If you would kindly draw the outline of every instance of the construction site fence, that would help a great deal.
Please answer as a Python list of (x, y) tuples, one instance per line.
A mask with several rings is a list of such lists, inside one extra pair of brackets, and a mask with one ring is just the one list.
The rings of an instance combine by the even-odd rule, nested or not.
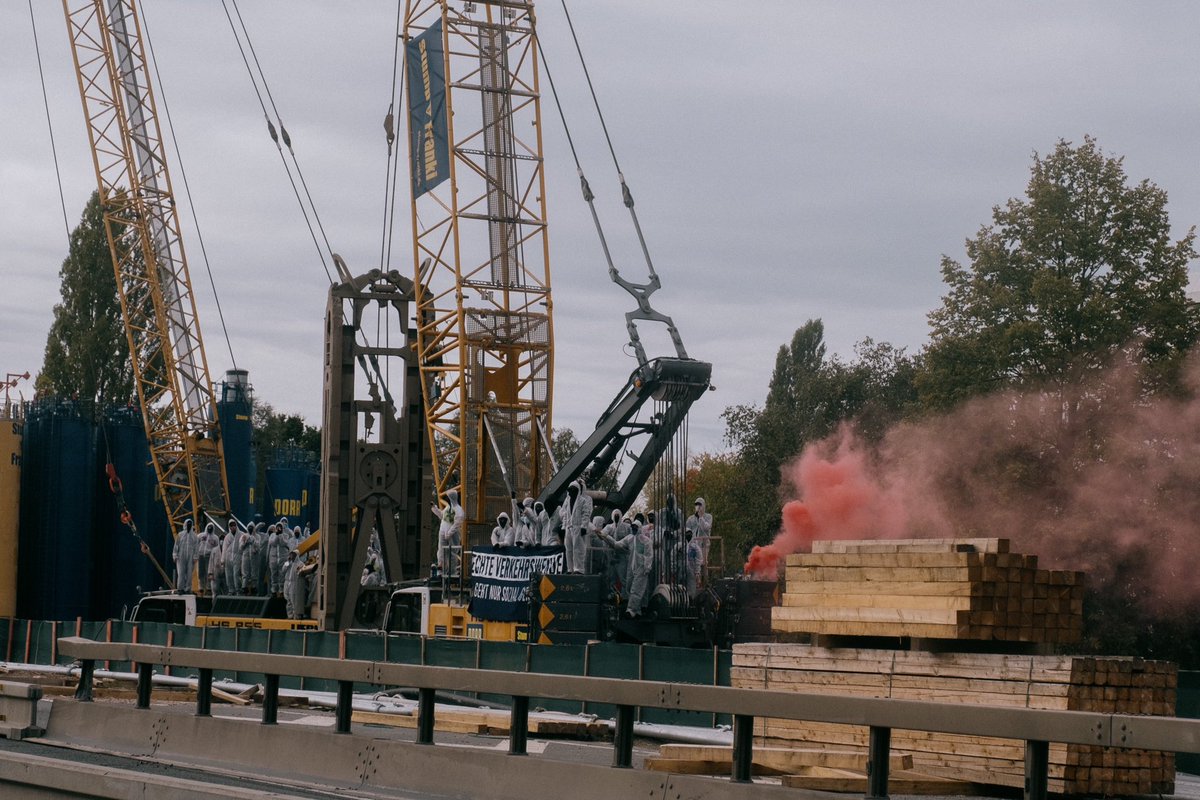
[[(99, 641), (267, 654), (294, 655), (427, 666), (455, 667), (541, 674), (645, 680), (730, 687), (731, 651), (716, 648), (700, 649), (602, 642), (585, 645), (540, 645), (472, 639), (448, 639), (367, 631), (328, 632), (199, 627), (156, 622), (96, 621), (44, 621), (0, 618), (0, 651), (6, 662), (67, 665), (75, 660), (57, 651), (57, 638), (72, 636)], [(645, 707), (639, 710), (639, 722), (706, 727), (733, 722), (728, 715)], [(613, 718), (617, 707), (603, 703), (533, 697), (533, 707)], [(280, 678), (280, 688), (328, 692), (337, 691), (337, 681), (307, 677), (285, 676)], [(227, 680), (239, 683), (264, 683), (264, 674), (214, 670), (213, 681)], [(99, 666), (117, 672), (134, 672), (133, 664), (113, 661)], [(174, 676), (196, 677), (198, 670), (183, 667), (171, 669)], [(478, 699), (507, 704), (508, 696), (479, 694)], [(375, 692), (378, 688), (367, 684), (356, 684), (355, 692)]]

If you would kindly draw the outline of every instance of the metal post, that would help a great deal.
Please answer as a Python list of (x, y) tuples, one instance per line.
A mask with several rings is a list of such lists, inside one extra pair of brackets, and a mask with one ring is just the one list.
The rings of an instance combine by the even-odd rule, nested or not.
[(137, 691), (137, 700), (136, 707), (140, 709), (150, 709), (152, 675), (153, 665), (148, 663), (139, 663), (138, 668)]
[(619, 705), (617, 709), (616, 726), (614, 734), (614, 749), (613, 766), (619, 768), (630, 768), (632, 764), (633, 738), (635, 711), (634, 707), (626, 705)]
[(514, 696), (511, 709), (510, 724), (510, 740), (509, 755), (527, 755), (527, 749), (529, 701), (528, 696)]
[(95, 662), (91, 659), (83, 659), (81, 663), (80, 677), (75, 694), (75, 699), (82, 702), (92, 702), (93, 699), (92, 694)]
[(433, 744), (435, 703), (435, 693), (434, 689), (418, 688), (418, 709), (417, 744)]
[(750, 782), (751, 776), (753, 755), (752, 748), (753, 716), (743, 715), (734, 715), (733, 724), (732, 780), (736, 782)]
[(279, 674), (266, 674), (265, 679), (262, 718), (262, 725), (275, 725), (277, 721), (279, 686)]
[(1025, 743), (1025, 775), (1024, 796), (1025, 800), (1046, 800), (1048, 796), (1048, 767), (1049, 743), (1045, 741), (1030, 740)]
[(211, 716), (212, 687), (213, 673), (212, 669), (202, 668), (199, 671), (197, 689), (197, 705), (196, 716)]
[(869, 750), (867, 768), (867, 790), (864, 800), (888, 800), (888, 792), (891, 728), (871, 726), (869, 730)]
[(353, 682), (347, 681), (339, 681), (338, 685), (335, 715), (335, 733), (348, 734), (350, 730), (352, 712), (353, 690)]

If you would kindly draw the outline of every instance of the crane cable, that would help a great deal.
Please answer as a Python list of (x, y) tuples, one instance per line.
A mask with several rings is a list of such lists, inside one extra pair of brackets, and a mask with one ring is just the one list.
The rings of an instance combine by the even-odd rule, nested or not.
[(579, 43), (564, 0), (562, 6), (567, 17), (580, 61), (583, 67), (592, 96), (619, 179), (623, 202), (629, 210), (649, 273), (649, 280), (645, 283), (634, 283), (624, 278), (616, 267), (594, 202), (595, 195), (583, 171), (555, 84), (539, 39), (537, 47), (559, 115), (564, 127), (580, 181), (583, 198), (588, 205), (607, 265), (610, 279), (634, 298), (638, 306), (637, 310), (626, 313), (626, 328), (640, 366), (645, 367), (649, 362), (636, 327), (636, 320), (659, 322), (666, 326), (679, 358), (688, 358), (680, 335), (672, 319), (650, 307), (650, 296), (661, 287), (661, 281), (654, 268), (634, 206), (634, 200), (623, 175)]
[(139, 14), (150, 57), (150, 61), (158, 87), (158, 95), (162, 102), (168, 130), (175, 153), (175, 160), (178, 165), (181, 178), (202, 258), (213, 295), (226, 345), (233, 368), (237, 370), (237, 364), (219, 296), (190, 188), (180, 148), (176, 137), (165, 89), (158, 66), (144, 5)]
[[(340, 259), (332, 249), (292, 145), (291, 138), (284, 125), (236, 0), (221, 0), (227, 18), (268, 127), (268, 132), (277, 148), (313, 241), (330, 284), (336, 286), (339, 282), (330, 269), (325, 257), (327, 251), (336, 266)], [(376, 379), (383, 388), (385, 399), (394, 404), (386, 379), (379, 367), (377, 355), (371, 354), (367, 360)], [(297, 173), (294, 177), (283, 150), (285, 145)], [(357, 330), (365, 348), (371, 346), (360, 326)], [(279, 124), (277, 129), (267, 109), (268, 102)], [(318, 241), (317, 230), (324, 245), (324, 250)], [(255, 63), (253, 68), (250, 63), (251, 57)], [(231, 4), (234, 10), (232, 15), (229, 9)], [(300, 187), (295, 183), (298, 176)], [(237, 18), (237, 24), (233, 18), (235, 14)], [(247, 58), (247, 48), (251, 54)], [(312, 216), (310, 221), (309, 212), (310, 208)], [(266, 101), (262, 98), (265, 91)], [(263, 84), (260, 90), (259, 81)]]
[(68, 246), (68, 252), (71, 239), (71, 230), (65, 203), (65, 197), (50, 111), (42, 61), (40, 53), (40, 46), (32, 0), (28, 0), (33, 37), (42, 93), (56, 176)]
[(405, 73), (399, 69), (399, 55), (401, 44), (401, 32), (403, 0), (397, 0), (396, 28), (394, 39), (392, 79), (388, 111), (383, 122), (387, 144), (387, 163), (385, 171), (384, 217), (380, 259), (381, 268), (385, 271), (390, 270), (391, 256), (391, 248), (394, 236), (395, 204), (398, 185), (398, 172), (399, 158), (398, 149), (393, 147), (396, 138), (394, 112), (397, 101), (403, 98)]
[(105, 472), (108, 480), (108, 486), (114, 497), (114, 501), (119, 518), (123, 524), (127, 526), (131, 534), (136, 541), (142, 554), (147, 556), (167, 587), (173, 590), (177, 588), (154, 554), (149, 544), (141, 535), (125, 500), (123, 492), (123, 484), (117, 472), (108, 435), (107, 425), (101, 422), (99, 427), (103, 436), (106, 456)]
[[(313, 242), (326, 275), (331, 284), (336, 283), (325, 256), (326, 251), (333, 253), (328, 240), (291, 145), (291, 139), (282, 122), (245, 26), (235, 0), (222, 0), (222, 5), (267, 124), (269, 134), (276, 146)], [(287, 146), (304, 190), (303, 198), (283, 150), (283, 145)], [(263, 90), (265, 90), (282, 132), (282, 146), (280, 134), (271, 118), (263, 97)], [(229, 2), (232, 2), (246, 40), (245, 46), (229, 9)], [(246, 53), (248, 46), (259, 71), (257, 80)], [(320, 229), (321, 238), (325, 243), (324, 251), (316, 235)], [(259, 88), (258, 80), (262, 80), (263, 88)], [(307, 196), (308, 206), (304, 205)], [(314, 220), (317, 228), (313, 227)], [(310, 220), (310, 206), (312, 216)]]
[(634, 200), (623, 175), (605, 119), (599, 103), (586, 61), (565, 0), (560, 0), (589, 89), (621, 187), (623, 203), (629, 210), (649, 272), (652, 281), (657, 282), (658, 278), (636, 213)]

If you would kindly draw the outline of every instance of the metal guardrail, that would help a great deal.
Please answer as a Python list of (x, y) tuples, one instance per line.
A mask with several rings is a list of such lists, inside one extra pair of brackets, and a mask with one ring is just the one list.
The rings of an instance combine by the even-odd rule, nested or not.
[(331, 680), (338, 683), (335, 732), (349, 734), (354, 683), (382, 686), (410, 686), (418, 688), (417, 743), (433, 744), (436, 691), (479, 692), (512, 696), (510, 755), (526, 754), (530, 697), (616, 704), (613, 767), (631, 767), (635, 710), (644, 707), (719, 713), (733, 715), (732, 781), (749, 782), (753, 755), (752, 733), (755, 716), (869, 727), (868, 798), (887, 798), (891, 729), (903, 729), (1012, 739), (1025, 741), (1025, 797), (1034, 800), (1047, 798), (1049, 742), (1200, 754), (1200, 720), (1088, 712), (981, 706), (965, 709), (961, 704), (827, 695), (638, 680), (518, 673), (479, 669), (421, 666), (372, 661), (346, 660), (123, 643), (104, 643), (76, 637), (58, 639), (59, 652), (79, 660), (82, 666), (75, 699), (90, 702), (96, 660), (130, 661), (138, 664), (137, 708), (149, 709), (154, 666), (198, 669), (197, 715), (210, 716), (213, 670), (230, 670), (265, 674), (262, 724), (273, 725), (277, 722), (279, 677), (290, 676)]

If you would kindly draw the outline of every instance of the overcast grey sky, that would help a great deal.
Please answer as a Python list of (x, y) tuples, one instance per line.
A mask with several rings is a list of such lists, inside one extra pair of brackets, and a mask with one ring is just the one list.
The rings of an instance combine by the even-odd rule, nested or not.
[[(940, 255), (963, 259), (963, 240), (989, 220), (991, 207), (1023, 192), (1032, 153), (1091, 133), (1106, 151), (1124, 156), (1131, 179), (1148, 178), (1167, 190), (1177, 237), (1199, 219), (1200, 4), (1185, 2), (877, 2), (576, 0), (569, 4), (663, 284), (654, 305), (674, 317), (691, 356), (712, 362), (716, 388), (693, 408), (692, 449), (722, 450), (721, 410), (732, 404), (762, 402), (777, 348), (808, 318), (823, 318), (830, 350), (849, 359), (855, 342), (869, 336), (917, 351), (927, 339), (926, 313), (940, 303)], [(219, 2), (144, 1), (147, 21), (238, 365), (249, 370), (260, 399), (320, 423), (322, 322), (328, 285), (264, 122)], [(396, 6), (391, 3), (242, 0), (242, 12), (333, 246), (357, 273), (379, 264), (386, 150), (381, 125), (389, 101)], [(0, 30), (0, 271), (0, 369), (38, 371), (66, 244), (26, 0), (3, 0)], [(635, 364), (622, 350), (628, 297), (609, 282), (557, 117), (546, 104), (546, 152), (556, 340), (555, 422), (585, 436)], [(539, 4), (539, 32), (602, 213), (628, 278), (644, 277), (559, 3)], [(61, 7), (57, 0), (33, 0), (71, 226), (95, 184)], [(186, 218), (188, 249), (211, 366), (218, 374), (230, 365), (196, 238)], [(393, 267), (411, 274), (405, 195), (393, 250)], [(665, 338), (649, 337), (652, 354), (668, 354)]]

